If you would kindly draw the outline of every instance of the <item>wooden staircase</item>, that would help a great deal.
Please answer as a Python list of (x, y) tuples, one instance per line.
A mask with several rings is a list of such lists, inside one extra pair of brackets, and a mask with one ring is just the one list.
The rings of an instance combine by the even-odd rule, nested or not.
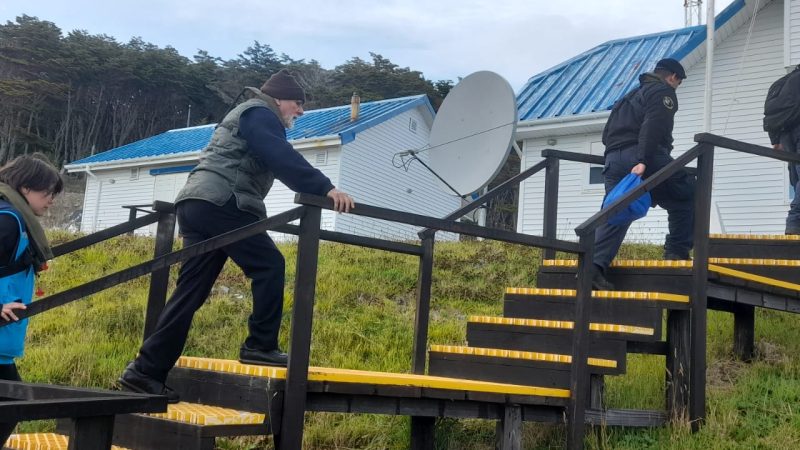
[[(309, 367), (306, 410), (313, 411), (392, 414), (431, 417), (479, 418), (500, 421), (499, 438), (500, 448), (519, 448), (518, 431), (522, 421), (563, 422), (569, 393), (577, 260), (546, 260), (541, 266), (536, 287), (506, 287), (502, 317), (471, 316), (466, 323), (467, 345), (430, 345), (428, 376), (314, 367)], [(117, 417), (114, 440), (120, 449), (213, 449), (216, 437), (279, 434), (287, 369), (249, 365), (233, 361), (182, 356), (167, 382), (180, 393), (182, 401), (164, 414), (136, 414)], [(693, 261), (615, 261), (607, 275), (619, 291), (592, 291), (588, 368), (595, 379), (625, 373), (628, 352), (667, 354), (663, 325), (665, 312), (689, 310)], [(752, 341), (753, 308), (760, 307), (798, 313), (800, 304), (800, 236), (732, 236), (712, 235), (710, 241), (708, 307), (737, 314), (736, 346), (747, 347), (748, 332)], [(669, 411), (606, 410), (597, 399), (601, 393), (593, 392), (587, 402), (586, 423), (633, 426), (659, 426), (669, 419)], [(66, 436), (54, 434), (16, 435), (5, 445), (18, 449), (67, 449)]]

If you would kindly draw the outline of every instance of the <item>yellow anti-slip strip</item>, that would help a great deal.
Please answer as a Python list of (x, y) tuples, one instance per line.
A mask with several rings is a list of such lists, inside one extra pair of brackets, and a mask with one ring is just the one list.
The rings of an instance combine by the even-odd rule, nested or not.
[(219, 425), (236, 425), (263, 424), (265, 420), (265, 415), (251, 412), (241, 411), (213, 406), (181, 402), (176, 404), (169, 404), (167, 413), (160, 413), (146, 414), (153, 417), (171, 420), (196, 425), (212, 426)]
[(762, 276), (720, 266), (709, 264), (709, 271), (737, 278), (753, 281), (762, 284), (779, 287), (800, 292), (800, 284), (793, 283)]
[[(460, 346), (432, 345), (430, 351), (435, 352), (460, 354), (467, 355), (529, 360), (532, 361), (542, 361), (570, 364), (572, 359), (571, 355), (565, 355), (500, 349), (482, 348)], [(617, 368), (617, 361), (590, 357), (587, 364), (599, 367)]]
[[(462, 379), (411, 374), (379, 372), (315, 367), (309, 367), (308, 380), (312, 381), (397, 386), (479, 392), (515, 395), (568, 398), (570, 390), (478, 381)], [(286, 368), (242, 364), (237, 361), (183, 356), (177, 362), (176, 367), (191, 368), (277, 379), (286, 379)]]
[(800, 241), (800, 235), (761, 235), (753, 234), (755, 235), (743, 234), (710, 234), (709, 237), (714, 239), (749, 240), (773, 240), (780, 241), (778, 240), (789, 241)]
[[(610, 266), (614, 267), (635, 268), (646, 267), (661, 268), (689, 268), (693, 267), (693, 261), (689, 260), (672, 260), (668, 261), (656, 260), (614, 260)], [(772, 259), (734, 258), (709, 258), (709, 264), (716, 264), (747, 265), (772, 266), (779, 266), (800, 267), (800, 260)], [(545, 260), (542, 265), (557, 267), (577, 267), (577, 260)]]
[[(12, 449), (25, 450), (68, 450), (68, 436), (52, 433), (31, 433), (29, 434), (12, 434), (7, 441), (5, 446)], [(129, 449), (117, 446), (111, 446), (111, 450), (127, 450)]]
[(763, 259), (741, 258), (709, 258), (709, 263), (712, 264), (748, 265), (769, 266), (800, 267), (800, 260), (774, 259)]
[[(561, 321), (534, 319), (513, 318), (490, 316), (470, 316), (468, 321), (475, 323), (507, 325), (529, 327), (559, 329), (573, 329), (574, 325), (572, 321)], [(594, 331), (603, 332), (624, 333), (650, 336), (654, 334), (654, 329), (652, 328), (616, 324), (590, 323), (590, 330)]]
[[(645, 267), (668, 268), (692, 268), (692, 261), (688, 260), (614, 260), (611, 265), (613, 267)], [(579, 264), (577, 260), (543, 260), (543, 266), (566, 267), (575, 267)]]
[[(651, 292), (615, 291), (592, 291), (592, 298), (616, 299), (635, 300), (667, 301), (685, 303), (689, 303), (689, 297), (685, 295)], [(577, 295), (576, 290), (570, 289), (523, 288), (515, 287), (506, 287), (505, 294), (530, 295), (550, 296), (573, 297)]]

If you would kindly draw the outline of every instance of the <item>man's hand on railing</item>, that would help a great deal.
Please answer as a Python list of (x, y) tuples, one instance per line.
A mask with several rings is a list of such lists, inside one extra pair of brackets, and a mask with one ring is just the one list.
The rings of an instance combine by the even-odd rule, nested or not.
[(352, 198), (346, 193), (335, 188), (332, 188), (326, 195), (327, 197), (332, 199), (334, 203), (333, 209), (338, 212), (344, 212), (346, 213), (350, 211), (350, 209), (354, 208), (354, 202)]
[(646, 169), (646, 165), (642, 163), (640, 163), (636, 165), (631, 169), (631, 173), (632, 173), (640, 177), (642, 177)]
[(781, 143), (776, 143), (778, 144), (773, 144), (773, 149), (775, 150), (779, 150), (779, 151), (783, 150), (783, 147)]

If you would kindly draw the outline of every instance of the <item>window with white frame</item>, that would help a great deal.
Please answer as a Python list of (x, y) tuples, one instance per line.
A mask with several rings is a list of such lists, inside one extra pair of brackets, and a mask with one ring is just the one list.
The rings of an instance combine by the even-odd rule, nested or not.
[[(586, 166), (588, 167), (586, 178), (586, 185), (589, 187), (601, 187), (604, 185), (603, 166), (591, 164)], [(589, 141), (589, 155), (603, 156), (605, 148), (601, 141)]]

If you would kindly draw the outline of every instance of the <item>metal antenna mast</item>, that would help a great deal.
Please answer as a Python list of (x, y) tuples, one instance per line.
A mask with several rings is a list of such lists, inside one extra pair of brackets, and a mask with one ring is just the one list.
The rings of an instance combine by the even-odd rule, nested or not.
[(702, 0), (684, 0), (685, 14), (685, 26), (689, 27), (702, 24)]

